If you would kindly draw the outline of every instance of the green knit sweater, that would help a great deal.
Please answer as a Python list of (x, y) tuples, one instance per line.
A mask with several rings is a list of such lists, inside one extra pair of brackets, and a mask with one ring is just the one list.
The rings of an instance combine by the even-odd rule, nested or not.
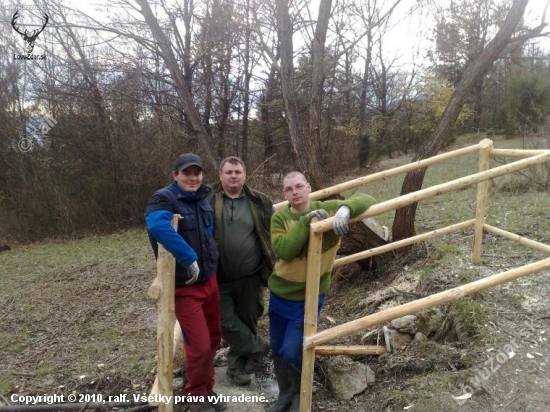
[[(282, 298), (295, 301), (305, 300), (305, 286), (307, 266), (307, 252), (309, 237), (309, 223), (307, 215), (311, 210), (324, 209), (330, 216), (334, 216), (340, 206), (345, 205), (350, 208), (352, 218), (357, 216), (364, 212), (367, 208), (376, 203), (375, 199), (363, 193), (357, 193), (345, 200), (312, 201), (308, 210), (301, 213), (293, 213), (289, 207), (278, 211), (271, 217), (271, 235), (272, 245), (276, 255), (276, 261), (274, 271), (268, 282), (268, 286), (271, 291)], [(321, 260), (321, 273), (319, 294), (326, 293), (330, 286), (330, 279), (334, 261), (339, 246), (340, 238), (332, 231), (324, 232)]]

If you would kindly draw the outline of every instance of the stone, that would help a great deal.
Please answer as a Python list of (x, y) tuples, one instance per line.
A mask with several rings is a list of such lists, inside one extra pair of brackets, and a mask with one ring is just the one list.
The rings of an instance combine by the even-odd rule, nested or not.
[(330, 386), (335, 396), (342, 400), (351, 400), (355, 395), (364, 391), (369, 383), (375, 383), (375, 377), (373, 371), (366, 365), (362, 363), (354, 361), (347, 356), (339, 355), (331, 358), (328, 363), (327, 375)]
[(368, 365), (365, 365), (367, 370), (367, 385), (373, 385), (376, 381), (375, 374), (372, 370)]
[(414, 340), (420, 342), (424, 342), (430, 340), (421, 332), (417, 332), (414, 336)]
[(390, 326), (394, 329), (398, 330), (400, 332), (404, 333), (413, 334), (413, 335), (417, 332), (416, 317), (415, 315), (407, 315), (400, 318), (395, 319), (390, 322)]
[(402, 348), (412, 340), (411, 336), (410, 334), (402, 333), (398, 331), (393, 329), (389, 329), (390, 339), (390, 344), (392, 349), (400, 349)]
[(429, 309), (424, 309), (416, 313), (416, 320), (417, 330), (423, 334), (427, 337), (438, 331), (441, 327), (444, 321), (445, 317), (444, 313), (438, 308), (427, 308)]

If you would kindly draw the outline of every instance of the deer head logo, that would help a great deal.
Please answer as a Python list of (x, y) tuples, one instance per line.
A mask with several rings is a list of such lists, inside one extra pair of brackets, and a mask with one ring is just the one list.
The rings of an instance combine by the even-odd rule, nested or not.
[(28, 33), (27, 34), (27, 30), (21, 31), (20, 26), (21, 25), (17, 25), (17, 20), (20, 16), (19, 15), (19, 11), (16, 11), (13, 16), (11, 23), (14, 30), (22, 36), (23, 40), (27, 43), (26, 48), (27, 53), (30, 54), (33, 52), (34, 44), (38, 36), (44, 29), (49, 21), (49, 16), (45, 13), (43, 14), (44, 18), (44, 23), (40, 29), (35, 29)]

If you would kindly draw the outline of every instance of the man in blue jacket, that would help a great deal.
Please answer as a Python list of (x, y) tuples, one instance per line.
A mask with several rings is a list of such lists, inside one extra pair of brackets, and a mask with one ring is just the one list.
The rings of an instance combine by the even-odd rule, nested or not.
[[(221, 340), (220, 307), (220, 297), (216, 277), (218, 254), (213, 235), (214, 213), (207, 199), (210, 189), (203, 184), (203, 168), (201, 159), (193, 153), (185, 153), (177, 158), (172, 172), (173, 182), (155, 193), (148, 201), (145, 216), (149, 236), (155, 255), (158, 255), (158, 242), (176, 258), (175, 289), (175, 314), (183, 332), (185, 353), (185, 367), (188, 380), (184, 392), (188, 396), (202, 397), (205, 401), (188, 406), (190, 411), (217, 411), (227, 409), (223, 402), (213, 403), (208, 402), (208, 396), (214, 395), (214, 369), (213, 360)], [(176, 232), (172, 227), (171, 222), (174, 214), (182, 215)]]

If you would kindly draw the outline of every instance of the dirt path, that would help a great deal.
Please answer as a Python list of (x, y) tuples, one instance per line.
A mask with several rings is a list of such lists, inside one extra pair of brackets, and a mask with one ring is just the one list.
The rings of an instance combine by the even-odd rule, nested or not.
[(251, 384), (244, 387), (236, 386), (226, 374), (226, 367), (216, 367), (216, 382), (214, 390), (219, 394), (239, 400), (248, 396), (250, 400), (259, 397), (267, 402), (239, 401), (235, 402), (229, 401), (228, 404), (227, 412), (264, 412), (266, 408), (276, 397), (278, 393), (278, 389), (275, 381), (271, 379), (260, 381), (254, 375)]
[(503, 307), (497, 308), (487, 329), (487, 333), (493, 342), (485, 348), (487, 360), (474, 368), (474, 375), (469, 379), (459, 384), (453, 394), (457, 395), (472, 394), (471, 398), (457, 401), (459, 411), (520, 411), (541, 412), (550, 410), (550, 349), (548, 340), (550, 336), (550, 302), (548, 294), (550, 275), (546, 272), (520, 279), (510, 284), (502, 286), (503, 292), (513, 291), (522, 295), (524, 298), (517, 310), (510, 310)]

